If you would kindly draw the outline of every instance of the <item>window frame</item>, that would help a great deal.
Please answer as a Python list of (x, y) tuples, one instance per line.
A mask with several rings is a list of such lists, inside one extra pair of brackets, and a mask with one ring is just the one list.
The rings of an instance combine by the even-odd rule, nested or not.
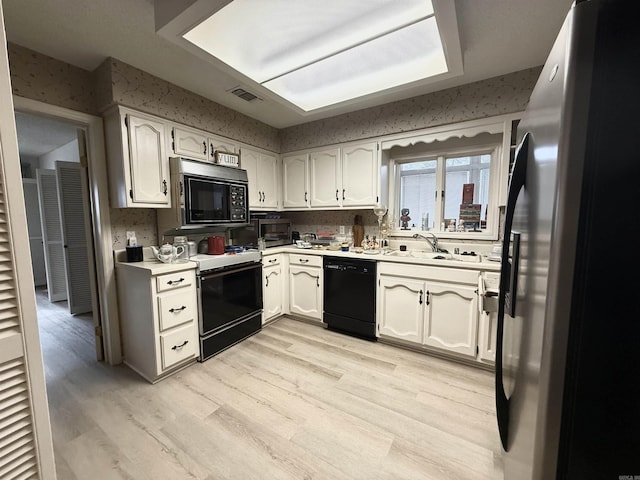
[[(400, 191), (400, 165), (414, 161), (437, 160), (436, 171), (436, 198), (435, 211), (443, 215), (444, 209), (443, 202), (446, 197), (445, 180), (446, 170), (445, 166), (447, 158), (476, 155), (491, 154), (491, 160), (489, 171), (489, 193), (487, 205), (487, 218), (486, 229), (480, 232), (451, 232), (440, 229), (439, 223), (444, 222), (444, 217), (436, 221), (434, 217), (434, 228), (429, 231), (442, 239), (469, 240), (495, 240), (499, 239), (500, 195), (500, 185), (502, 181), (503, 147), (503, 137), (490, 141), (473, 142), (471, 138), (469, 145), (447, 148), (445, 144), (436, 149), (431, 144), (424, 144), (424, 152), (416, 152), (406, 155), (393, 154), (389, 158), (389, 211), (394, 219), (394, 227), (390, 230), (389, 235), (395, 237), (410, 237), (416, 233), (425, 233), (420, 227), (403, 230), (399, 227)], [(409, 223), (421, 224), (418, 219)], [(445, 190), (445, 197), (438, 193)]]

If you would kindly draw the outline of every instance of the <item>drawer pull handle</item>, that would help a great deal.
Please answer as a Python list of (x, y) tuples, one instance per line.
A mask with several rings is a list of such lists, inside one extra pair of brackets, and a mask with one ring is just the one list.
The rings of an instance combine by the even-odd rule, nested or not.
[(300, 259), (300, 263), (308, 263), (309, 261), (309, 259)]
[(187, 307), (183, 305), (184, 306), (182, 306), (178, 308), (172, 308), (168, 311), (172, 313), (179, 312), (180, 312), (186, 309)]
[(174, 345), (174, 346), (170, 348), (173, 350), (177, 350), (181, 349), (186, 345), (188, 344), (188, 340), (185, 340), (182, 344), (178, 345)]
[(277, 259), (271, 259), (267, 261), (270, 263), (278, 262), (277, 261)]
[(169, 285), (179, 284), (185, 280), (184, 278), (181, 278), (177, 280), (170, 280), (166, 283)]

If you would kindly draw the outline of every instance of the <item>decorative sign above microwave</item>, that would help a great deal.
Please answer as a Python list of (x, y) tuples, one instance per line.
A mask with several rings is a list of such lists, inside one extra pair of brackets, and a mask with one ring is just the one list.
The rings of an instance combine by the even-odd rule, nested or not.
[(221, 165), (230, 166), (240, 168), (240, 155), (238, 154), (217, 151), (215, 153), (215, 163)]

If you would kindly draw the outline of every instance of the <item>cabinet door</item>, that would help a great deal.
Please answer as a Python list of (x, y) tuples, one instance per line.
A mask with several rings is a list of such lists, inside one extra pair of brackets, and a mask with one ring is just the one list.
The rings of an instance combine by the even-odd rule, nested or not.
[(308, 158), (307, 154), (284, 156), (282, 168), (283, 188), (283, 208), (306, 208), (308, 204), (307, 172)]
[(277, 208), (279, 203), (278, 200), (278, 160), (277, 156), (265, 153), (261, 153), (259, 157), (258, 172), (260, 190), (262, 199), (260, 206), (273, 209)]
[(376, 142), (372, 142), (364, 144), (342, 147), (342, 187), (343, 191), (342, 206), (368, 206), (377, 204), (379, 197), (379, 185), (380, 171), (378, 155), (378, 146)]
[(282, 275), (282, 268), (279, 264), (263, 268), (263, 323), (283, 313), (283, 289), (284, 283)]
[(325, 151), (313, 152), (309, 155), (309, 168), (311, 207), (339, 207), (341, 204), (342, 193), (340, 163), (340, 149), (333, 149)]
[(415, 343), (422, 344), (424, 319), (424, 303), (425, 285), (423, 281), (408, 279), (403, 277), (381, 276), (378, 292), (378, 315), (379, 333)]
[(206, 160), (208, 159), (208, 146), (206, 133), (179, 127), (173, 127), (172, 132), (172, 140), (173, 152), (177, 155), (185, 156), (193, 159)]
[(290, 300), (290, 313), (303, 315), (307, 317), (322, 319), (322, 297), (321, 268), (315, 267), (307, 267), (291, 265), (289, 270)]
[(130, 166), (131, 170), (131, 190), (130, 195), (133, 204), (138, 203), (152, 204), (156, 207), (170, 207), (171, 201), (169, 189), (169, 162), (166, 150), (165, 123), (129, 114), (127, 118)]
[(259, 152), (246, 148), (242, 148), (241, 153), (241, 168), (247, 170), (248, 180), (249, 204), (250, 208), (258, 208), (262, 206), (260, 202), (258, 174)]
[[(238, 149), (237, 145), (229, 140), (221, 138), (215, 137), (208, 137), (209, 157), (209, 161), (213, 162), (215, 158), (215, 154), (217, 151), (229, 153), (237, 153)], [(244, 168), (242, 164), (240, 168)]]
[(424, 344), (460, 354), (474, 358), (476, 357), (478, 317), (478, 302), (477, 285), (465, 285), (436, 282), (428, 282), (425, 303), (427, 311), (425, 330)]

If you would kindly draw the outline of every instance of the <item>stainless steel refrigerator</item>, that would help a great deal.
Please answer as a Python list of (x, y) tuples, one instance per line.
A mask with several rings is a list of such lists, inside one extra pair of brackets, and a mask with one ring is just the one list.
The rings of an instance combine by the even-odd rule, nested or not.
[(499, 303), (496, 366), (496, 406), (506, 480), (595, 479), (640, 479), (640, 234), (640, 3), (632, 0), (587, 0), (573, 4), (544, 66), (517, 131), (518, 145), (512, 169), (505, 220)]

